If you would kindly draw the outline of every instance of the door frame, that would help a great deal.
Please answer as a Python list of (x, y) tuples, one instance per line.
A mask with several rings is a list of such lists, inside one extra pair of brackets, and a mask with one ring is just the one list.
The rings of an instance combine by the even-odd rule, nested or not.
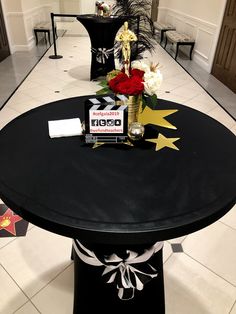
[(210, 69), (209, 73), (211, 73), (215, 57), (216, 52), (219, 39), (224, 17), (226, 7), (228, 0), (224, 0), (224, 2), (222, 6), (221, 15), (219, 19), (219, 23), (215, 33), (216, 34), (215, 37), (214, 41), (212, 45), (212, 52), (210, 64)]
[(14, 52), (12, 46), (10, 38), (9, 27), (9, 26), (6, 16), (7, 15), (6, 11), (7, 13), (6, 9), (5, 2), (4, 0), (0, 0), (0, 1), (2, 8), (4, 22), (7, 36), (9, 48), (10, 50), (10, 54), (12, 54)]

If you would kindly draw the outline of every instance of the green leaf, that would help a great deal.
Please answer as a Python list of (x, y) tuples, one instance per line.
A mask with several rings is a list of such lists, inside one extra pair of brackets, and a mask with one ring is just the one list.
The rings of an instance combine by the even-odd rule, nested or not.
[(113, 92), (107, 87), (106, 87), (104, 88), (103, 88), (97, 91), (96, 94), (99, 95), (111, 93)]
[(147, 104), (146, 102), (146, 98), (144, 95), (142, 98), (142, 112), (144, 110)]
[(155, 94), (151, 96), (150, 95), (150, 100), (153, 108), (154, 110), (157, 105), (157, 95)]
[(99, 85), (105, 88), (106, 86), (107, 88), (108, 84), (106, 80), (101, 80), (103, 81), (100, 81), (98, 85)]

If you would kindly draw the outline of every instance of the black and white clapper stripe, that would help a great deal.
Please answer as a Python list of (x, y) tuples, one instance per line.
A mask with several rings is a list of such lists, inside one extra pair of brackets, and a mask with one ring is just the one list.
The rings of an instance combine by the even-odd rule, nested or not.
[[(87, 143), (98, 142), (111, 142), (116, 143), (125, 141), (127, 137), (128, 111), (128, 98), (123, 95), (113, 96), (107, 96), (90, 98), (86, 100), (85, 109), (85, 117), (86, 132), (85, 139)], [(117, 114), (111, 113), (117, 110)]]
[(125, 104), (127, 103), (128, 99), (125, 95), (114, 95), (113, 97), (111, 96), (107, 96), (101, 97), (91, 98), (86, 101), (87, 104), (99, 105), (109, 104), (122, 105), (122, 103)]
[(113, 98), (109, 96), (100, 97), (92, 98), (88, 99), (87, 104), (91, 105), (90, 106), (89, 111), (92, 110), (105, 110), (103, 111), (110, 110), (119, 110), (123, 111), (127, 110), (127, 104), (128, 98), (124, 95), (115, 95), (114, 98)]

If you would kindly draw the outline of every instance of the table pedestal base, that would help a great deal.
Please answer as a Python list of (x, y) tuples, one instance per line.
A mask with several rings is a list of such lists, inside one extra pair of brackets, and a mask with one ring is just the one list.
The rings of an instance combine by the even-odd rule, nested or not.
[(107, 58), (105, 56), (103, 62), (98, 62), (97, 59), (96, 53), (92, 52), (91, 61), (90, 79), (91, 81), (96, 79), (101, 76), (106, 76), (108, 72), (109, 72), (115, 69), (115, 66), (114, 55), (112, 52), (112, 55), (108, 55)]
[[(152, 307), (160, 314), (165, 314), (164, 289), (163, 271), (162, 252), (162, 248), (147, 261), (158, 271), (158, 276), (152, 279), (144, 285), (144, 289), (140, 291), (136, 290), (133, 298), (129, 300), (121, 300), (118, 296), (118, 291), (115, 283), (106, 283), (105, 279), (102, 275), (104, 268), (103, 266), (93, 266), (83, 262), (73, 249), (74, 267), (74, 314), (97, 313), (109, 314), (113, 312), (122, 313), (140, 313), (140, 309), (144, 309), (147, 308), (148, 313)], [(123, 248), (124, 252), (127, 248)], [(113, 248), (115, 252), (117, 251)]]

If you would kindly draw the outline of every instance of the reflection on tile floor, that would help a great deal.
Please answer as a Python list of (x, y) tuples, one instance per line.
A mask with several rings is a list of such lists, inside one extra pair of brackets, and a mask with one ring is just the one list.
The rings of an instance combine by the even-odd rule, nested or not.
[(0, 108), (2, 108), (6, 102), (11, 96), (18, 87), (27, 76), (37, 63), (49, 47), (49, 46), (45, 45), (40, 42), (38, 46), (33, 48), (31, 51), (27, 52), (22, 51), (20, 52), (16, 52), (12, 55), (0, 62)]
[[(236, 314), (236, 214), (236, 206), (231, 211), (217, 222), (204, 229), (187, 236), (166, 241), (164, 248), (165, 287), (167, 314)], [(70, 259), (71, 240), (30, 225), (26, 238), (8, 239), (0, 239), (0, 313), (9, 314), (15, 313), (20, 314), (68, 314), (72, 313), (73, 299), (73, 264)], [(34, 69), (0, 112), (0, 128), (17, 116), (30, 109), (58, 99), (88, 94), (94, 94), (99, 88), (96, 82), (89, 82), (90, 62), (90, 46), (89, 39), (85, 37), (65, 37), (58, 40), (58, 53), (64, 55), (62, 59), (54, 60), (47, 58), (52, 52), (52, 47)], [(159, 97), (182, 103), (205, 113), (217, 119), (236, 134), (236, 123), (183, 69), (158, 44), (155, 52), (151, 57), (153, 61), (157, 61), (161, 63), (164, 81), (160, 89)], [(173, 253), (173, 246), (177, 252), (182, 248), (183, 252)]]
[[(195, 79), (205, 90), (208, 93), (236, 120), (236, 94), (218, 80), (212, 75), (208, 73), (194, 62), (189, 60), (189, 57), (180, 52), (178, 57), (177, 62)], [(167, 45), (166, 49), (170, 55), (174, 57), (175, 53), (174, 49), (171, 49), (171, 45)]]

